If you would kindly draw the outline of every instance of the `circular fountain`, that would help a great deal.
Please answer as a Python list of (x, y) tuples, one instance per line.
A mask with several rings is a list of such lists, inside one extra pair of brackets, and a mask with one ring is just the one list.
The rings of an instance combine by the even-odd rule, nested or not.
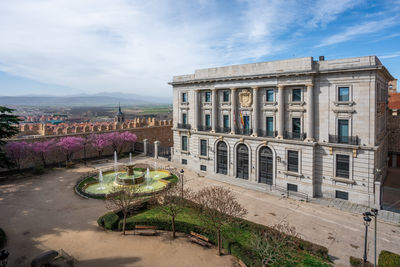
[(94, 174), (87, 177), (78, 183), (76, 188), (79, 193), (87, 197), (100, 198), (104, 197), (117, 187), (139, 186), (139, 192), (145, 194), (151, 194), (156, 193), (164, 189), (171, 182), (177, 182), (177, 177), (171, 174), (169, 171), (161, 169), (152, 168), (148, 165), (137, 165), (130, 162), (126, 164), (121, 164), (116, 162), (107, 169), (99, 170), (98, 174)]

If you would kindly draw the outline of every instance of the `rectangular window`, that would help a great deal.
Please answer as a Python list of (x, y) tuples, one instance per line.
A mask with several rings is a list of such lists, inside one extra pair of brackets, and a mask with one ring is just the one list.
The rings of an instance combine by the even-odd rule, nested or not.
[(349, 141), (349, 126), (348, 128), (349, 121), (345, 119), (339, 119), (338, 122), (338, 139), (339, 143), (348, 143)]
[(228, 91), (224, 91), (223, 94), (223, 102), (229, 102), (230, 92)]
[(349, 87), (339, 87), (338, 90), (338, 101), (349, 101)]
[(266, 126), (267, 136), (274, 136), (274, 132), (273, 117), (266, 117)]
[(350, 158), (349, 155), (343, 155), (337, 154), (336, 157), (336, 177), (346, 178), (350, 178), (349, 177)]
[(182, 115), (182, 122), (183, 124), (187, 124), (187, 115), (188, 114), (184, 113)]
[(200, 142), (200, 155), (203, 156), (207, 156), (207, 140), (201, 139)]
[(293, 172), (298, 172), (298, 165), (299, 161), (298, 156), (298, 151), (294, 151), (288, 150), (287, 170)]
[(287, 183), (287, 190), (290, 191), (297, 192), (298, 190), (298, 186), (294, 184)]
[(187, 102), (187, 93), (182, 93), (182, 102), (185, 103)]
[(187, 159), (182, 159), (181, 161), (182, 165), (187, 165)]
[(301, 100), (301, 89), (293, 89), (292, 92), (292, 102), (300, 102)]
[(229, 123), (230, 125), (229, 119), (229, 115), (223, 115), (223, 127), (225, 128), (229, 128)]
[(200, 170), (203, 171), (207, 171), (207, 166), (205, 165), (200, 165)]
[(206, 91), (205, 94), (205, 102), (211, 102), (211, 92), (210, 91)]
[(207, 127), (211, 127), (211, 115), (210, 114), (206, 114), (205, 117), (205, 124)]
[(301, 130), (301, 119), (299, 118), (292, 118), (292, 130), (293, 138), (300, 138)]
[(274, 100), (274, 91), (273, 89), (270, 89), (266, 90), (266, 101), (269, 102), (273, 102)]
[(341, 199), (348, 200), (348, 192), (340, 191), (336, 190), (335, 195), (336, 198)]
[(181, 143), (182, 147), (183, 152), (184, 151), (188, 151), (188, 141), (187, 136), (182, 136), (182, 145)]

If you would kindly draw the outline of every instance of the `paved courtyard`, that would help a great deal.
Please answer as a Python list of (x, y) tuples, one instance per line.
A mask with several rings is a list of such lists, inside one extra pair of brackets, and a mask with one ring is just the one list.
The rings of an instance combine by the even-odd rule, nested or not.
[[(181, 238), (172, 242), (165, 233), (158, 237), (122, 236), (118, 233), (102, 231), (96, 224), (97, 217), (106, 212), (103, 201), (82, 199), (74, 193), (73, 186), (81, 174), (93, 169), (81, 167), (69, 170), (57, 169), (41, 176), (31, 177), (26, 179), (10, 180), (0, 183), (0, 225), (10, 237), (7, 246), (11, 253), (10, 266), (28, 266), (32, 257), (48, 249), (63, 249), (79, 261), (79, 266), (231, 266), (234, 259), (230, 256), (218, 257), (213, 249), (204, 249)], [(364, 230), (361, 216), (325, 206), (288, 199), (235, 185), (229, 185), (220, 181), (201, 176), (185, 168), (185, 184), (195, 191), (205, 186), (218, 185), (228, 186), (237, 194), (238, 199), (249, 211), (247, 219), (261, 224), (272, 225), (285, 220), (295, 227), (304, 239), (327, 247), (336, 266), (348, 266), (350, 255), (362, 257)], [(400, 226), (379, 221), (378, 228), (378, 252), (383, 249), (400, 253)], [(373, 239), (369, 238), (368, 253), (369, 259), (373, 261)], [(151, 158), (137, 157), (135, 162), (155, 163)], [(172, 166), (176, 165), (163, 159), (158, 161), (158, 166)], [(373, 236), (373, 224), (369, 236)]]
[[(187, 186), (195, 190), (205, 186), (218, 185), (228, 186), (237, 194), (239, 202), (245, 206), (248, 210), (247, 219), (257, 223), (271, 226), (285, 220), (295, 227), (303, 239), (322, 245), (328, 248), (331, 256), (336, 266), (349, 266), (349, 257), (354, 256), (362, 258), (363, 254), (364, 238), (364, 228), (362, 216), (345, 211), (313, 203), (308, 203), (284, 198), (266, 193), (229, 184), (202, 176), (188, 169), (185, 168), (185, 178)], [(400, 224), (393, 224), (382, 221), (378, 221), (378, 255), (381, 250), (388, 250), (400, 254)], [(374, 225), (372, 224), (369, 231), (368, 252), (368, 259), (373, 262), (373, 237)], [(182, 166), (169, 162), (165, 161), (163, 165), (175, 166), (181, 168)], [(147, 158), (143, 158), (138, 161), (148, 162), (149, 163), (155, 160)]]
[(57, 250), (62, 249), (78, 260), (78, 266), (102, 266), (106, 267), (117, 266), (231, 266), (234, 258), (230, 256), (218, 257), (215, 249), (206, 249), (189, 241), (182, 237), (172, 242), (168, 233), (163, 233), (157, 237), (135, 236), (123, 236), (119, 233), (103, 231), (97, 225), (96, 219), (107, 211), (102, 200), (84, 199), (74, 193), (73, 188), (78, 177), (90, 169), (84, 168), (77, 168), (71, 170), (59, 169), (51, 171), (44, 175), (15, 180), (0, 182), (0, 225), (5, 231), (9, 239), (6, 248), (10, 251), (9, 266), (29, 266), (33, 257), (47, 250), (53, 249)]

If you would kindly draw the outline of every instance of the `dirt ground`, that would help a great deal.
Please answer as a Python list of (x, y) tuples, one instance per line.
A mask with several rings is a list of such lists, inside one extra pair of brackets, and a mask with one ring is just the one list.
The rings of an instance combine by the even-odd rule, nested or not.
[(62, 249), (78, 260), (78, 266), (231, 266), (235, 259), (231, 256), (216, 256), (216, 249), (207, 249), (192, 243), (182, 236), (172, 242), (169, 234), (165, 232), (156, 237), (127, 235), (123, 237), (120, 233), (105, 231), (99, 228), (96, 221), (98, 217), (107, 211), (102, 200), (84, 199), (74, 193), (73, 188), (77, 179), (84, 173), (91, 169), (81, 167), (69, 170), (57, 169), (49, 172), (44, 175), (0, 182), (0, 227), (4, 229), (8, 237), (6, 248), (10, 253), (8, 266), (29, 266), (32, 259), (37, 255), (45, 251)]

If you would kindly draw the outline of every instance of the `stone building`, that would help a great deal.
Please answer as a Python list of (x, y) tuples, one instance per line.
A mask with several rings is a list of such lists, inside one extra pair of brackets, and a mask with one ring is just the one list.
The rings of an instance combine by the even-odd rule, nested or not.
[(400, 93), (396, 93), (397, 85), (397, 80), (395, 80), (390, 83), (389, 92), (389, 102), (388, 107), (389, 105), (388, 126), (387, 124), (388, 129), (389, 157), (389, 167), (400, 168)]
[(119, 104), (118, 113), (115, 115), (114, 120), (116, 122), (122, 123), (125, 121), (125, 117), (123, 112), (122, 114), (121, 107)]
[(325, 60), (321, 56), (319, 62), (310, 57), (196, 70), (194, 74), (174, 76), (172, 81), (174, 100), (173, 121), (174, 141), (173, 160), (189, 166), (195, 170), (214, 175), (224, 175), (230, 179), (243, 179), (253, 186), (268, 188), (282, 189), (305, 194), (309, 197), (340, 198), (356, 203), (378, 207), (380, 202), (380, 182), (385, 178), (387, 171), (387, 108), (388, 82), (394, 79), (376, 56), (330, 60)]

